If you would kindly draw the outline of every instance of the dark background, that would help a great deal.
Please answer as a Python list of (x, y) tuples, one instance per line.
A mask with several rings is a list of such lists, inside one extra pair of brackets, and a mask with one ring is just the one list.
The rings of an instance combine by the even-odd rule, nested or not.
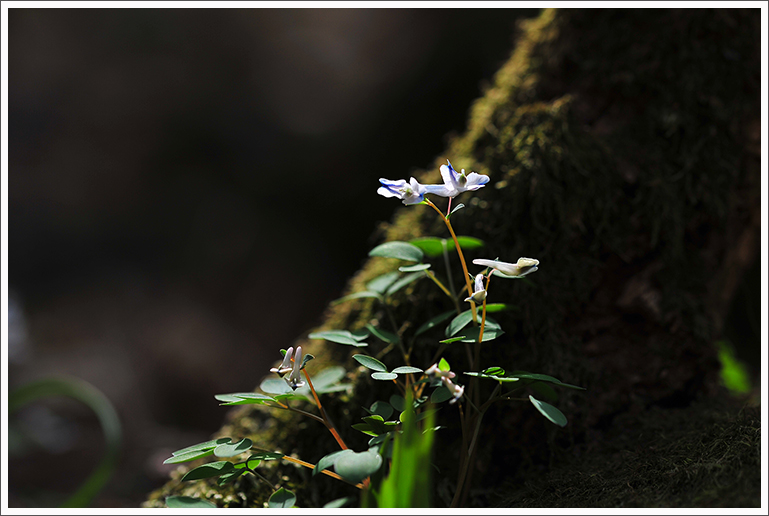
[[(161, 465), (173, 450), (207, 439), (221, 424), (227, 412), (212, 395), (252, 389), (291, 342), (320, 322), (325, 305), (337, 297), (375, 244), (378, 222), (387, 221), (399, 202), (375, 195), (379, 177), (401, 179), (441, 156), (450, 135), (463, 131), (469, 106), (511, 52), (517, 19), (534, 16), (537, 10), (454, 9), (13, 9), (9, 10), (9, 387), (55, 374), (70, 374), (92, 383), (109, 397), (120, 415), (125, 436), (123, 457), (118, 471), (93, 506), (134, 507), (166, 480), (171, 467)], [(27, 407), (13, 418), (9, 485), (11, 506), (56, 506), (75, 490), (103, 454), (102, 438), (94, 417), (78, 403), (56, 400)], [(56, 473), (40, 481), (40, 467), (56, 463)]]

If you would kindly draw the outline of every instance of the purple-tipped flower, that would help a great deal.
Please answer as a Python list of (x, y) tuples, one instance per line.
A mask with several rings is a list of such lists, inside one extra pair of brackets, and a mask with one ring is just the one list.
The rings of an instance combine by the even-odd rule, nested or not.
[(489, 182), (489, 176), (472, 172), (466, 176), (463, 168), (460, 174), (454, 169), (449, 160), (447, 165), (442, 165), (440, 168), (441, 175), (444, 181), (443, 190), (435, 190), (428, 192), (443, 196), (452, 198), (466, 191), (475, 191), (479, 189)]
[(293, 347), (289, 347), (286, 351), (282, 362), (280, 366), (271, 368), (269, 372), (277, 373), (281, 377), (292, 370), (291, 359), (293, 355)]
[(300, 370), (302, 363), (302, 350), (301, 346), (298, 346), (293, 360), (293, 366), (291, 370), (291, 374), (284, 378), (290, 387), (294, 390), (305, 385), (305, 382), (301, 380)]
[(498, 276), (505, 277), (522, 277), (538, 270), (539, 260), (529, 258), (521, 257), (515, 264), (504, 262), (498, 260), (480, 259), (474, 259), (473, 264), (485, 266), (494, 269), (493, 273)]
[(486, 299), (487, 293), (483, 285), (484, 274), (480, 273), (481, 274), (476, 275), (474, 282), (474, 293), (470, 296), (463, 300), (465, 301), (472, 301), (476, 303), (482, 303)]
[(402, 200), (404, 205), (420, 204), (424, 199), (424, 194), (427, 193), (425, 187), (419, 183), (415, 178), (411, 177), (408, 183), (404, 180), (399, 180), (395, 181), (382, 178), (379, 179), (382, 185), (376, 192), (385, 197), (395, 197)]

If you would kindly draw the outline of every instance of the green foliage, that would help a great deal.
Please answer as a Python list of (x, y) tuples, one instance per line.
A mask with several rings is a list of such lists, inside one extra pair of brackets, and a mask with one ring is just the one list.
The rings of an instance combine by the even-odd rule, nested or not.
[[(402, 433), (395, 436), (392, 455), (392, 462), (389, 473), (379, 487), (372, 487), (371, 491), (376, 507), (383, 508), (418, 508), (431, 507), (432, 479), (432, 469), (430, 465), (434, 431), (422, 432), (419, 428), (410, 397), (406, 398), (406, 410), (402, 413), (403, 429)], [(435, 415), (429, 410), (424, 424), (425, 428), (433, 428)]]
[(277, 508), (289, 508), (293, 507), (296, 501), (296, 497), (294, 493), (283, 488), (278, 488), (270, 497), (268, 501), (268, 507), (272, 509)]
[(562, 427), (567, 424), (567, 419), (561, 411), (555, 407), (545, 402), (538, 400), (529, 394), (529, 398), (531, 402), (540, 413), (553, 423)]
[(362, 333), (355, 333), (345, 330), (328, 330), (326, 331), (316, 332), (309, 334), (308, 338), (313, 339), (324, 339), (332, 342), (359, 347), (364, 347), (369, 345), (362, 341), (368, 337), (368, 332)]
[(373, 474), (382, 466), (382, 458), (375, 447), (363, 452), (356, 452), (348, 450), (350, 453), (340, 454), (334, 463), (334, 470), (342, 477), (351, 482), (356, 483), (361, 481)]
[(751, 388), (750, 377), (744, 364), (738, 360), (731, 345), (726, 341), (717, 341), (718, 351), (718, 356), (721, 363), (721, 380), (725, 387), (735, 394), (744, 394), (750, 392)]
[[(450, 252), (455, 249), (455, 245), (453, 239), (449, 239), (434, 237), (422, 237), (410, 240), (410, 243), (420, 248), (427, 256), (432, 258), (441, 256), (445, 251)], [(468, 236), (458, 236), (457, 239), (462, 249), (466, 250), (479, 249), (484, 247), (485, 243), (480, 239)], [(457, 211), (458, 207), (452, 211)]]
[(185, 509), (205, 509), (216, 508), (216, 505), (208, 501), (187, 496), (167, 496), (165, 501), (168, 508)]
[(423, 251), (418, 247), (407, 242), (397, 241), (390, 241), (382, 244), (376, 247), (369, 252), (369, 256), (374, 256), (390, 258), (395, 258), (408, 261), (421, 262), (424, 256)]

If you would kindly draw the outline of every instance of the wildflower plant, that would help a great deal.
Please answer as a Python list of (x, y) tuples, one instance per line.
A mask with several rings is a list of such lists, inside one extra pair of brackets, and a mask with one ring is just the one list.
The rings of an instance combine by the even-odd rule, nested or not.
[[(224, 406), (255, 404), (299, 414), (326, 427), (336, 444), (329, 441), (329, 452), (314, 465), (292, 456), (289, 450), (275, 451), (258, 447), (249, 439), (221, 438), (178, 450), (164, 463), (181, 463), (212, 456), (222, 459), (189, 470), (181, 481), (216, 478), (220, 487), (247, 474), (267, 483), (273, 490), (268, 507), (292, 507), (296, 502), (295, 494), (266, 478), (258, 468), (264, 461), (281, 460), (312, 469), (312, 475), (324, 474), (363, 490), (360, 502), (363, 506), (397, 507), (429, 505), (429, 470), (424, 463), (430, 460), (430, 447), (433, 440), (435, 412), (444, 403), (452, 410), (462, 434), (452, 507), (464, 506), (470, 488), (483, 416), (494, 402), (526, 401), (551, 422), (563, 428), (568, 421), (557, 407), (523, 392), (530, 386), (535, 393), (553, 391), (545, 385), (584, 390), (550, 376), (484, 364), (481, 354), (482, 344), (496, 340), (505, 331), (487, 314), (510, 307), (503, 302), (488, 303), (491, 278), (520, 279), (538, 271), (540, 260), (522, 257), (513, 262), (491, 259), (474, 259), (472, 264), (484, 268), (471, 274), (462, 251), (484, 247), (482, 240), (455, 234), (450, 218), (464, 207), (463, 203), (451, 208), (454, 197), (478, 190), (490, 182), (484, 174), (457, 172), (450, 163), (439, 167), (444, 184), (422, 185), (412, 177), (409, 181), (380, 179), (379, 196), (400, 199), (404, 205), (427, 205), (444, 223), (452, 240), (430, 237), (410, 241), (389, 241), (374, 248), (369, 255), (396, 259), (410, 263), (371, 280), (366, 290), (340, 298), (336, 303), (371, 297), (383, 307), (384, 319), (357, 331), (339, 329), (311, 333), (309, 337), (356, 348), (351, 358), (357, 365), (369, 370), (372, 379), (381, 382), (377, 400), (368, 408), (362, 407), (360, 421), (343, 423), (370, 437), (366, 450), (350, 450), (325, 410), (320, 398), (352, 387), (340, 382), (348, 372), (337, 365), (309, 374), (308, 365), (314, 358), (300, 347), (281, 350), (283, 360), (269, 371), (276, 375), (261, 382), (260, 391), (215, 395)], [(390, 307), (391, 296), (413, 282), (428, 277), (455, 307), (420, 324), (397, 325)], [(430, 356), (430, 349), (415, 350), (415, 337), (445, 325), (445, 339), (435, 339), (432, 360), (415, 362), (417, 357)], [(444, 354), (449, 346), (464, 345), (466, 361), (461, 368), (451, 367)], [(449, 264), (449, 251), (457, 251), (465, 286), (457, 292)], [(424, 261), (424, 257), (443, 257), (447, 276), (443, 282)], [(190, 507), (203, 502), (183, 497), (168, 497), (169, 505)], [(448, 198), (445, 214), (427, 195)], [(325, 507), (337, 507), (354, 502), (351, 498), (330, 501)], [(386, 358), (390, 364), (403, 364), (390, 368), (382, 361)]]

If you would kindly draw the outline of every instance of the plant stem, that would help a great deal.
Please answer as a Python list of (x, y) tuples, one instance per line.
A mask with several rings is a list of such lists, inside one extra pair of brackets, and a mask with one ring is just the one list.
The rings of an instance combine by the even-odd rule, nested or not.
[[(425, 199), (425, 202), (441, 215), (441, 217), (448, 229), (454, 241), (456, 249), (460, 259), (468, 292), (471, 293), (473, 292), (472, 286), (470, 282), (470, 276), (460, 245), (449, 220), (429, 199)], [(477, 325), (477, 317), (475, 309), (475, 304), (472, 300), (470, 301), (472, 312), (472, 319), (474, 324)]]
[(444, 260), (449, 286), (450, 291), (456, 307), (458, 314), (462, 312), (458, 302), (457, 297), (456, 291), (453, 280), (451, 270), (450, 262), (448, 254), (448, 247), (445, 239), (441, 239), (442, 249), (442, 253)]
[(311, 381), (310, 376), (305, 368), (303, 370), (313, 395), (322, 417), (324, 423), (342, 449), (348, 449), (347, 445), (344, 442), (331, 421), (328, 417), (322, 405)]

